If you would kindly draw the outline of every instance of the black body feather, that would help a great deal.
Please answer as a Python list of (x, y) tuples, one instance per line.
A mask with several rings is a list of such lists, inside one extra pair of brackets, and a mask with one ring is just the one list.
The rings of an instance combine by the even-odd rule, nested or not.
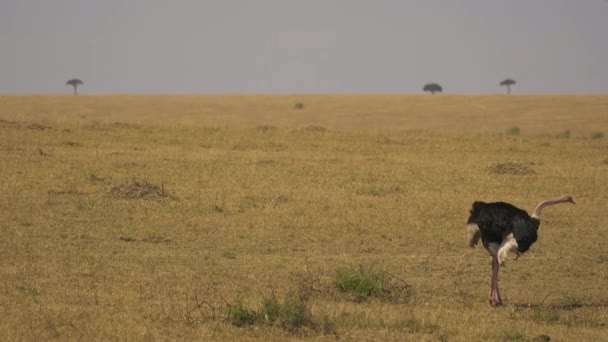
[(506, 236), (512, 233), (518, 245), (518, 251), (522, 253), (528, 250), (533, 243), (537, 240), (537, 233), (540, 223), (538, 219), (530, 217), (527, 212), (508, 203), (500, 202), (491, 203), (479, 202), (474, 202), (470, 212), (471, 214), (468, 220), (468, 224), (476, 224), (479, 228), (483, 245), (487, 248), (489, 243), (495, 243), (500, 244)]

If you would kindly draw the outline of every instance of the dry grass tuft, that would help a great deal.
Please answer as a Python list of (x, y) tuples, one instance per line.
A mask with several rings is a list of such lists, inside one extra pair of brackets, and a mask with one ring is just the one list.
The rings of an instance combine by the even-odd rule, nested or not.
[(33, 130), (43, 131), (46, 130), (51, 129), (51, 127), (46, 125), (34, 122), (33, 123), (27, 122), (23, 122), (11, 120), (8, 120), (0, 119), (0, 127), (4, 127), (17, 129), (22, 128)]
[(64, 189), (60, 190), (50, 190), (48, 191), (48, 195), (53, 196), (72, 196), (76, 195), (80, 196), (85, 194), (83, 192), (76, 189), (68, 189), (62, 190)]
[(262, 132), (275, 132), (278, 130), (276, 126), (268, 125), (263, 125), (256, 127), (257, 131)]
[(534, 342), (547, 342), (551, 341), (551, 337), (550, 336), (545, 334), (535, 336), (532, 340)]
[(25, 128), (33, 130), (44, 130), (49, 129), (52, 127), (37, 123), (30, 123), (24, 125)]
[(322, 126), (315, 125), (311, 125), (302, 129), (302, 131), (311, 132), (322, 133), (327, 131), (327, 128), (326, 128)]
[(504, 174), (511, 175), (529, 175), (536, 174), (535, 170), (527, 164), (516, 162), (505, 162), (503, 163), (498, 163), (490, 165), (486, 169), (489, 173), (493, 174), (497, 174), (504, 175)]
[(173, 199), (177, 198), (165, 191), (164, 184), (158, 185), (149, 182), (145, 180), (139, 181), (134, 179), (130, 182), (118, 185), (112, 187), (110, 191), (113, 197), (117, 198), (133, 200), (152, 200)]

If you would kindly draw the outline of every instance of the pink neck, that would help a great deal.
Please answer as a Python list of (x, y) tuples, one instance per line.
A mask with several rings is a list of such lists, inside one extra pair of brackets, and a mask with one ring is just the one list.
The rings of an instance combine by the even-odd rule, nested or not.
[(540, 219), (540, 213), (542, 209), (548, 206), (557, 204), (565, 202), (567, 202), (568, 201), (562, 198), (557, 198), (559, 199), (552, 199), (543, 201), (537, 205), (532, 215), (532, 218)]

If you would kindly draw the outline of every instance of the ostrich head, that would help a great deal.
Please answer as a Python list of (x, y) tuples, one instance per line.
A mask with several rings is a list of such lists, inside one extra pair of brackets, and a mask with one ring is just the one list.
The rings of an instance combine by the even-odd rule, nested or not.
[(576, 203), (573, 199), (572, 196), (568, 195), (564, 195), (560, 197), (560, 202), (568, 202), (573, 204), (577, 204)]
[(532, 215), (532, 218), (540, 219), (540, 213), (542, 209), (548, 206), (557, 204), (562, 203), (569, 203), (576, 204), (576, 203), (570, 195), (562, 195), (561, 197), (554, 199), (552, 199), (546, 200), (538, 204), (534, 211)]

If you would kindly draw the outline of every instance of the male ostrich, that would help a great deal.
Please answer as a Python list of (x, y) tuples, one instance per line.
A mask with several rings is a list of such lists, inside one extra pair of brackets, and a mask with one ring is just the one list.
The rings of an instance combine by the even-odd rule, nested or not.
[(499, 266), (505, 262), (510, 251), (515, 252), (518, 256), (522, 253), (526, 252), (537, 239), (537, 235), (540, 223), (540, 213), (543, 208), (555, 204), (568, 202), (575, 203), (571, 196), (564, 195), (556, 199), (545, 200), (538, 204), (530, 217), (526, 211), (507, 203), (501, 202), (492, 203), (474, 202), (471, 210), (467, 229), (469, 246), (475, 247), (481, 237), (483, 245), (492, 257), (492, 277), (489, 301), (491, 305), (497, 306), (502, 304), (498, 286), (498, 276)]

